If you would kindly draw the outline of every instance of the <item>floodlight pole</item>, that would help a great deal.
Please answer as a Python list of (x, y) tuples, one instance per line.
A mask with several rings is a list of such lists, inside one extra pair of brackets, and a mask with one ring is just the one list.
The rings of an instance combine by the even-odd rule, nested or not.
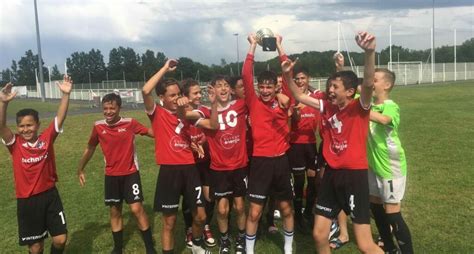
[(388, 69), (391, 70), (392, 70), (392, 27), (390, 24), (389, 29), (389, 64)]
[(432, 62), (435, 63), (435, 0), (433, 0), (432, 13), (432, 29), (433, 27), (432, 37), (433, 49)]
[(434, 40), (433, 40), (434, 38), (433, 33), (434, 35), (434, 30), (435, 29), (431, 28), (431, 83), (434, 83)]
[(457, 46), (456, 29), (454, 29), (454, 81), (457, 81), (457, 54), (456, 50)]
[(237, 60), (237, 76), (241, 75), (240, 71), (239, 60), (239, 47), (238, 40), (239, 34), (237, 33), (232, 34), (235, 36), (236, 36), (236, 44)]
[(337, 38), (338, 52), (340, 52), (340, 22), (338, 22), (338, 31)]
[(38, 69), (40, 82), (41, 98), (42, 102), (45, 102), (45, 89), (44, 85), (43, 66), (41, 50), (40, 35), (39, 30), (39, 26), (37, 8), (37, 2), (38, 1), (34, 0), (34, 9), (35, 13), (36, 31), (37, 38), (38, 58)]

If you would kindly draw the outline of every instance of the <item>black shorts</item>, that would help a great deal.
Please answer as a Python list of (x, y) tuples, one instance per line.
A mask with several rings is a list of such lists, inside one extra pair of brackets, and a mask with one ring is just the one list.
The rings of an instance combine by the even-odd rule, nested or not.
[(276, 157), (252, 157), (249, 171), (248, 192), (247, 196), (250, 202), (263, 204), (268, 196), (272, 196), (277, 200), (292, 200), (294, 196), (294, 193), (291, 174), (287, 155), (286, 154)]
[(39, 242), (48, 237), (48, 231), (51, 236), (63, 235), (67, 233), (67, 225), (62, 203), (56, 187), (54, 187), (46, 191), (27, 198), (17, 198), (17, 215), (19, 231), (19, 245), (30, 245)]
[(196, 163), (196, 166), (198, 169), (201, 180), (202, 185), (205, 186), (210, 186), (210, 161), (208, 160), (206, 161)]
[(160, 212), (168, 214), (177, 212), (179, 207), (180, 196), (183, 195), (184, 202), (186, 202), (188, 208), (194, 210), (196, 207), (204, 205), (204, 200), (199, 172), (194, 164), (187, 165), (161, 165), (157, 180), (154, 204), (154, 210)]
[(325, 158), (324, 158), (322, 150), (323, 146), (323, 141), (321, 141), (320, 145), (319, 143), (319, 148), (318, 150), (316, 164), (318, 173), (321, 168), (326, 168), (327, 164)]
[(124, 199), (127, 204), (137, 203), (135, 202), (141, 202), (144, 200), (142, 190), (140, 175), (138, 171), (131, 174), (120, 176), (105, 176), (104, 185), (104, 200), (105, 204), (109, 206), (121, 204)]
[(315, 142), (308, 144), (291, 144), (290, 148), (288, 152), (288, 157), (291, 170), (292, 168), (292, 173), (299, 173), (303, 172), (307, 169), (311, 169), (316, 170), (317, 151)]
[(369, 199), (368, 174), (367, 170), (358, 170), (336, 169), (326, 168), (319, 191), (319, 195), (315, 209), (315, 213), (331, 219), (336, 218), (341, 209), (348, 215), (349, 215), (354, 223), (363, 224), (370, 224)]
[(213, 200), (222, 198), (239, 197), (243, 197), (246, 195), (248, 178), (248, 167), (237, 169), (229, 171), (221, 171), (211, 170), (210, 173), (211, 180), (210, 191), (210, 196)]

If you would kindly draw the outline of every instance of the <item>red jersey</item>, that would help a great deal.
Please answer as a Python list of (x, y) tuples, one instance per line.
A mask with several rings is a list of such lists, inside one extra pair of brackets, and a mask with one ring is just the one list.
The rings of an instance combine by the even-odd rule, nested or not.
[(198, 154), (194, 151), (193, 152), (194, 158), (196, 163), (202, 162), (209, 161), (209, 149), (205, 135), (202, 129), (197, 127), (193, 125), (190, 125), (190, 131), (189, 131), (192, 144), (193, 143), (198, 144), (202, 146), (204, 151), (204, 156), (203, 158), (199, 158)]
[[(297, 116), (292, 117), (291, 122), (290, 143), (301, 144), (305, 144), (316, 143), (316, 138), (315, 133), (318, 127), (320, 119), (320, 114), (318, 110), (314, 108), (308, 106), (304, 106), (298, 110)], [(309, 95), (313, 98), (312, 94)], [(297, 114), (294, 111), (293, 114)]]
[(288, 150), (289, 146), (289, 138), (288, 115), (287, 110), (280, 108), (278, 102), (275, 98), (268, 102), (264, 102), (255, 94), (253, 71), (254, 56), (248, 53), (243, 68), (242, 75), (245, 91), (245, 101), (249, 109), (250, 117), (252, 120), (253, 156), (273, 157), (280, 156)]
[(59, 130), (57, 124), (57, 118), (40, 134), (36, 142), (30, 143), (25, 140), (19, 135), (15, 134), (10, 142), (6, 144), (9, 151), (12, 156), (15, 183), (16, 195), (17, 198), (28, 198), (32, 196), (48, 190), (54, 187), (55, 183), (58, 179), (56, 172), (55, 156), (53, 144), (58, 134), (63, 130)]
[(181, 121), (176, 114), (156, 104), (154, 108), (151, 112), (147, 112), (149, 118), (150, 118), (155, 137), (155, 155), (156, 163), (160, 165), (184, 165), (195, 164), (193, 154), (190, 145), (191, 141), (189, 131), (190, 124), (185, 121)]
[[(246, 120), (247, 112), (247, 108), (244, 100), (240, 99), (231, 101), (226, 108), (218, 111), (219, 130), (203, 130), (206, 135), (209, 144), (211, 160), (210, 168), (217, 171), (225, 171), (237, 169), (245, 167), (248, 165), (248, 160), (246, 142), (246, 137), (247, 125)], [(210, 118), (211, 110), (206, 107), (201, 107), (198, 111), (206, 118)]]
[(112, 176), (119, 176), (131, 174), (139, 170), (137, 156), (135, 149), (135, 134), (144, 135), (148, 133), (148, 129), (133, 118), (121, 118), (118, 122), (110, 125), (104, 120), (96, 121), (91, 134), (88, 144), (94, 146), (100, 145), (104, 155), (105, 165), (105, 175)]
[(330, 167), (334, 169), (347, 169), (356, 170), (367, 169), (368, 165), (366, 151), (366, 146), (369, 124), (369, 119), (370, 109), (364, 109), (358, 99), (353, 99), (346, 107), (341, 110), (336, 106), (325, 100), (320, 100), (321, 105), (323, 136), (323, 155)]

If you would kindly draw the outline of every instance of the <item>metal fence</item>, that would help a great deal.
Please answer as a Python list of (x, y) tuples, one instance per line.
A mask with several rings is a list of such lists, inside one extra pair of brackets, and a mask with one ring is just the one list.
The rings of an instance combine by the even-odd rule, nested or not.
[[(432, 65), (428, 63), (416, 62), (409, 62), (401, 63), (393, 62), (390, 66), (386, 65), (375, 66), (378, 68), (390, 68), (396, 75), (396, 85), (408, 85), (428, 83), (467, 80), (474, 80), (474, 63), (444, 63), (436, 63), (432, 72)], [(144, 82), (132, 82), (121, 80), (114, 80), (112, 81), (104, 81), (100, 83), (90, 83), (74, 84), (74, 88), (71, 94), (71, 99), (76, 100), (93, 101), (108, 93), (115, 92), (119, 93), (125, 98), (125, 102), (136, 103), (143, 103), (141, 92)], [(61, 93), (53, 81), (51, 82), (45, 82), (45, 97), (48, 99), (60, 99)], [(315, 88), (321, 90), (325, 89), (327, 77), (311, 78), (310, 85)], [(38, 83), (36, 89), (30, 87), (27, 93), (29, 98), (40, 98), (41, 96)], [(352, 70), (360, 77), (363, 77), (364, 66), (345, 67)], [(206, 82), (201, 82), (201, 87), (205, 93)], [(203, 93), (204, 97), (208, 97)]]

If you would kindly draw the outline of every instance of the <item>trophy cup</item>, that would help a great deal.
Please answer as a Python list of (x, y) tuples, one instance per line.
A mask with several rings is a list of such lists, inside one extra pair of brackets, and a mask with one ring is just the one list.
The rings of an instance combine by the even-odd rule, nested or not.
[(262, 28), (256, 32), (256, 37), (257, 43), (261, 46), (262, 46), (263, 51), (276, 51), (276, 39), (274, 36), (273, 32), (268, 28)]

